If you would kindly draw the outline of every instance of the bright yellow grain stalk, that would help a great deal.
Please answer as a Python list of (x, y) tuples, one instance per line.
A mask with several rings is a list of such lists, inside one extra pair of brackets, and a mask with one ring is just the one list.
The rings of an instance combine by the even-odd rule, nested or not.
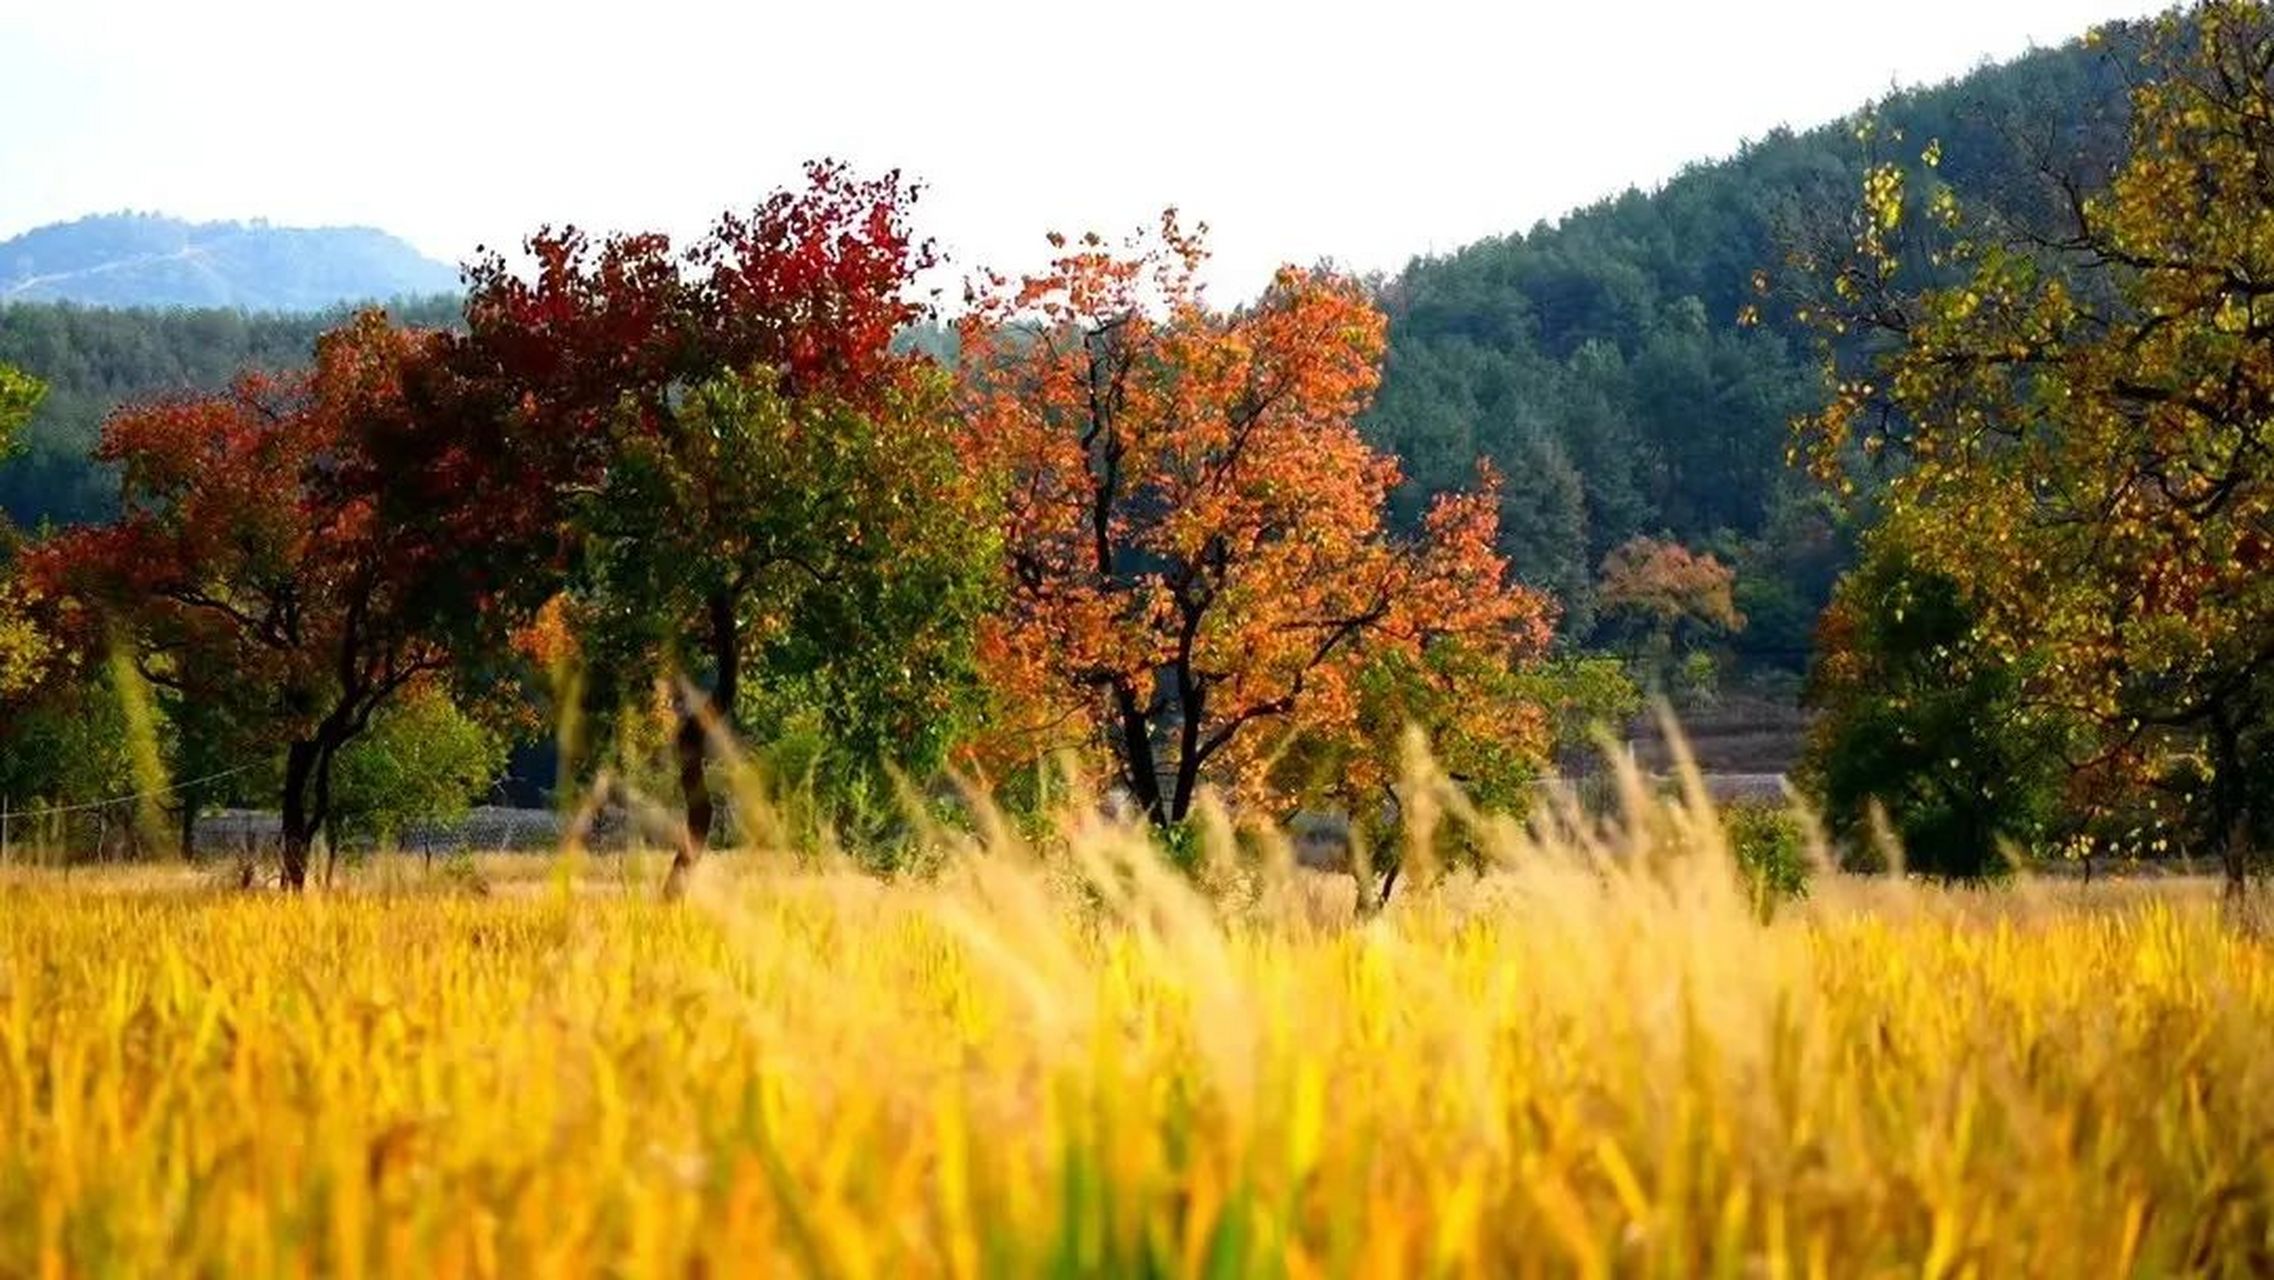
[(1220, 1275), (2095, 1276), (2257, 1272), (2274, 1258), (2274, 968), (2266, 945), (2224, 929), (2211, 906), (2188, 895), (2028, 886), (1996, 895), (1838, 884), (1765, 926), (1732, 880), (1709, 813), (1641, 802), (1624, 831), (1488, 832), (1503, 871), (1405, 885), (1381, 915), (1354, 919), (1348, 882), (1218, 865), (1207, 901), (1148, 858), (1135, 832), (1087, 822), (1041, 853), (998, 831), (925, 883), (778, 867), (776, 855), (722, 854), (676, 909), (623, 893), (656, 880), (594, 858), (574, 884), (505, 857), (484, 861), (485, 897), (388, 863), (308, 900), (205, 891), (170, 874), (21, 873), (0, 884), (0, 1275)]

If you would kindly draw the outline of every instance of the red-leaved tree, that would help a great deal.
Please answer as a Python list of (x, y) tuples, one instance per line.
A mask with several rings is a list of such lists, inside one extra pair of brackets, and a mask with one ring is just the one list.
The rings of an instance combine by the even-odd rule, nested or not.
[[(918, 359), (894, 351), (893, 338), (922, 312), (913, 281), (935, 258), (909, 225), (915, 190), (896, 174), (862, 179), (835, 162), (809, 165), (802, 186), (777, 193), (748, 214), (723, 216), (700, 242), (681, 250), (659, 233), (592, 239), (573, 229), (542, 229), (525, 245), (535, 269), (523, 275), (494, 253), (469, 268), (468, 332), (451, 347), (460, 416), (413, 424), (384, 453), (396, 477), (390, 518), (446, 529), (464, 579), (504, 594), (523, 619), (563, 589), (609, 597), (601, 614), (651, 621), (640, 657), (675, 666), (685, 689), (678, 706), (677, 754), (687, 822), (672, 885), (709, 841), (715, 816), (706, 765), (713, 726), (733, 724), (755, 638), (783, 611), (779, 580), (803, 574), (807, 586), (841, 581), (828, 559), (849, 542), (841, 521), (790, 520), (829, 479), (791, 468), (779, 476), (723, 469), (796, 454), (790, 435), (853, 416), (920, 449), (929, 428), (910, 412), (927, 397)], [(888, 438), (869, 457), (891, 455)]]
[(291, 375), (245, 374), (225, 393), (131, 405), (106, 422), (97, 457), (120, 468), (122, 512), (112, 523), (64, 531), (31, 549), (27, 570), (44, 591), (64, 599), (86, 631), (132, 647), (147, 676), (194, 697), (226, 698), (254, 740), (275, 743), (283, 750), (282, 871), (287, 887), (304, 887), (311, 844), (330, 814), (334, 761), (380, 707), (413, 681), (447, 669), (450, 658), (436, 604), (466, 597), (433, 577), (438, 560), (426, 531), (379, 520), (372, 494), (377, 477), (362, 444), (377, 425), (413, 414), (432, 374), (437, 336), (393, 328), (381, 313), (367, 312), (319, 340), (312, 369)]

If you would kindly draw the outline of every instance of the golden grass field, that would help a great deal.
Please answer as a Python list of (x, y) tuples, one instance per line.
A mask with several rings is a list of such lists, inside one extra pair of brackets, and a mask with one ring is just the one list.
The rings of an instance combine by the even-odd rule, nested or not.
[(657, 866), (575, 856), (483, 860), (484, 893), (409, 860), (372, 863), (304, 900), (220, 889), (193, 869), (8, 873), (0, 890), (0, 1276), (1378, 1275), (2055, 1276), (2262, 1274), (2274, 1263), (2274, 956), (2190, 891), (2040, 883), (1982, 892), (1834, 882), (1764, 925), (1733, 881), (1709, 819), (1677, 803), (1602, 836), (1490, 834), (1504, 869), (1414, 885), (1374, 919), (1354, 919), (1350, 882), (1278, 866), (1219, 867), (1207, 897), (1146, 859), (1129, 831), (1074, 823), (1038, 850), (996, 831), (924, 881), (890, 882), (751, 853), (712, 859), (686, 903), (652, 902)]

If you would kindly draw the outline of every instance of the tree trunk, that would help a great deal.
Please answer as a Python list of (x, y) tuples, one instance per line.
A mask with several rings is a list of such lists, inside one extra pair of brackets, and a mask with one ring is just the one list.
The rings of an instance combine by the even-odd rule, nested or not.
[(2222, 850), (2222, 867), (2224, 875), (2224, 899), (2230, 907), (2238, 908), (2245, 904), (2250, 884), (2249, 874), (2251, 869), (2250, 826), (2246, 815), (2237, 812), (2229, 819)]
[(333, 867), (337, 854), (338, 837), (336, 816), (332, 802), (331, 787), (332, 769), (337, 754), (351, 730), (334, 727), (330, 720), (318, 730), (321, 744), (316, 752), (311, 781), (314, 800), (306, 818), (311, 835), (323, 837), (326, 859), (323, 885), (327, 890), (331, 887)]
[(315, 742), (295, 741), (288, 747), (281, 819), (281, 880), (285, 888), (296, 892), (304, 889), (315, 826), (308, 795), (319, 752)]
[(1198, 787), (1201, 758), (1202, 727), (1206, 705), (1205, 689), (1191, 673), (1189, 663), (1180, 663), (1177, 669), (1180, 707), (1179, 754), (1174, 791), (1170, 804), (1170, 822), (1182, 822), (1189, 814)]
[(685, 809), (684, 829), (680, 846), (675, 853), (662, 890), (666, 900), (675, 900), (684, 894), (688, 877), (709, 841), (714, 819), (714, 805), (707, 778), (707, 731), (703, 722), (701, 701), (690, 698), (681, 716), (676, 739), (680, 783)]
[(195, 861), (195, 830), (198, 815), (202, 806), (195, 791), (185, 791), (182, 796), (179, 808), (179, 827), (178, 832), (179, 854), (184, 862)]
[(1164, 831), (1172, 824), (1163, 800), (1158, 769), (1152, 748), (1149, 719), (1134, 690), (1118, 678), (1112, 686), (1116, 714), (1120, 725), (1119, 751), (1126, 781), (1135, 800), (1151, 823)]
[(715, 819), (715, 804), (707, 777), (711, 717), (715, 717), (721, 730), (730, 725), (739, 690), (739, 639), (732, 594), (714, 593), (707, 601), (711, 657), (716, 679), (709, 696), (691, 689), (682, 693), (683, 709), (675, 741), (685, 812), (685, 825), (680, 849), (676, 850), (662, 890), (666, 901), (681, 898), (695, 867), (710, 842)]
[(2247, 894), (2252, 863), (2252, 828), (2248, 782), (2242, 757), (2240, 728), (2229, 715), (2214, 715), (2211, 726), (2212, 765), (2216, 771), (2214, 782), (2214, 824), (2223, 832), (2224, 844), (2221, 853), (2225, 897), (2231, 906), (2240, 906)]

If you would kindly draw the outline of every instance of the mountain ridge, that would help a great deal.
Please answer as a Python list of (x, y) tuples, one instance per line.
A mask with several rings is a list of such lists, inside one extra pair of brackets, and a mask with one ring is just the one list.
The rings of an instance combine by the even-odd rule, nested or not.
[(65, 302), (116, 308), (229, 308), (252, 312), (317, 312), (349, 303), (454, 292), (459, 284), (457, 269), (429, 258), (398, 237), (370, 226), (280, 227), (265, 220), (197, 222), (155, 213), (120, 211), (40, 226), (0, 242), (0, 303)]

